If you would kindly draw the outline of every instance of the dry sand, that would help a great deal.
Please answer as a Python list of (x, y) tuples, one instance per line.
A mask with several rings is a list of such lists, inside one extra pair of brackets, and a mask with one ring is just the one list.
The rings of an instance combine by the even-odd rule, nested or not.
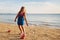
[[(25, 39), (23, 39), (24, 40), (60, 40), (60, 29), (50, 28), (46, 27), (42, 27), (41, 25), (41, 27), (37, 26), (31, 26), (33, 25), (30, 26), (26, 27), (28, 26), (23, 27), (25, 28), (25, 35), (26, 33)], [(18, 40), (22, 40), (22, 39), (20, 39), (20, 37), (19, 32), (20, 32), (17, 26), (18, 25), (6, 23), (0, 23), (0, 40)], [(6, 31), (8, 30), (10, 29), (12, 31), (9, 33)]]

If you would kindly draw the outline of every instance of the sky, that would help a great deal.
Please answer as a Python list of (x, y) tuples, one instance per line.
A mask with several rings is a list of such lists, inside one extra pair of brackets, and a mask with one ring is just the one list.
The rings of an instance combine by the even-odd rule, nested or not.
[(16, 13), (20, 10), (21, 6), (24, 6), (26, 10), (27, 13), (32, 13), (33, 14), (34, 13), (35, 14), (37, 13), (42, 14), (40, 13), (45, 14), (47, 13), (48, 15), (49, 13), (54, 14), (59, 13), (60, 15), (60, 0), (0, 0), (0, 13)]

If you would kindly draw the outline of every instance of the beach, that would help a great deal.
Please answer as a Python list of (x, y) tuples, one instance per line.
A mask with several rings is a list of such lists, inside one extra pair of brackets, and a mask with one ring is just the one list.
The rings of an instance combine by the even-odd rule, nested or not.
[[(60, 0), (0, 0), (0, 40), (60, 40)], [(23, 26), (21, 28), (17, 26), (21, 25)], [(20, 36), (23, 35), (22, 37)], [(22, 31), (21, 29), (22, 28)], [(22, 32), (24, 33), (21, 33)]]
[[(35, 25), (30, 25), (28, 26), (24, 25), (25, 33), (25, 38), (23, 40), (60, 40), (60, 29), (52, 28), (50, 28), (46, 26), (42, 27), (44, 26), (35, 26), (37, 25), (33, 26)], [(5, 23), (1, 22), (0, 25), (0, 40), (21, 40), (23, 39), (20, 39), (20, 35), (19, 34), (20, 32), (17, 25), (9, 23)], [(6, 32), (9, 30), (10, 30), (10, 32)]]

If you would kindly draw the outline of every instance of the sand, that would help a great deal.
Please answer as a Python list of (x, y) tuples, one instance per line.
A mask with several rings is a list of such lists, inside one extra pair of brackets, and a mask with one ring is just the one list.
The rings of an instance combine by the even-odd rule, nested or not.
[[(0, 40), (60, 40), (60, 29), (52, 28), (51, 28), (44, 26), (45, 27), (41, 26), (32, 26), (34, 25), (26, 26), (24, 24), (25, 33), (26, 35), (24, 39), (20, 39), (20, 35), (19, 34), (20, 32), (17, 25), (8, 23), (0, 23)], [(10, 32), (6, 32), (9, 30), (12, 30)]]

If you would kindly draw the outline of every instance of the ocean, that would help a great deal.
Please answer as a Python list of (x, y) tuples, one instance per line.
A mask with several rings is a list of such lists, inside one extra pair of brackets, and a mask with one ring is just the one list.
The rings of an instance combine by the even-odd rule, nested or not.
[[(51, 27), (56, 27), (60, 28), (60, 14), (27, 14), (27, 18), (29, 25), (45, 25)], [(17, 24), (16, 23), (15, 21), (14, 23), (14, 20), (16, 16), (16, 14), (10, 13), (12, 14), (6, 13), (8, 14), (4, 14), (0, 13), (0, 22), (4, 22)]]

